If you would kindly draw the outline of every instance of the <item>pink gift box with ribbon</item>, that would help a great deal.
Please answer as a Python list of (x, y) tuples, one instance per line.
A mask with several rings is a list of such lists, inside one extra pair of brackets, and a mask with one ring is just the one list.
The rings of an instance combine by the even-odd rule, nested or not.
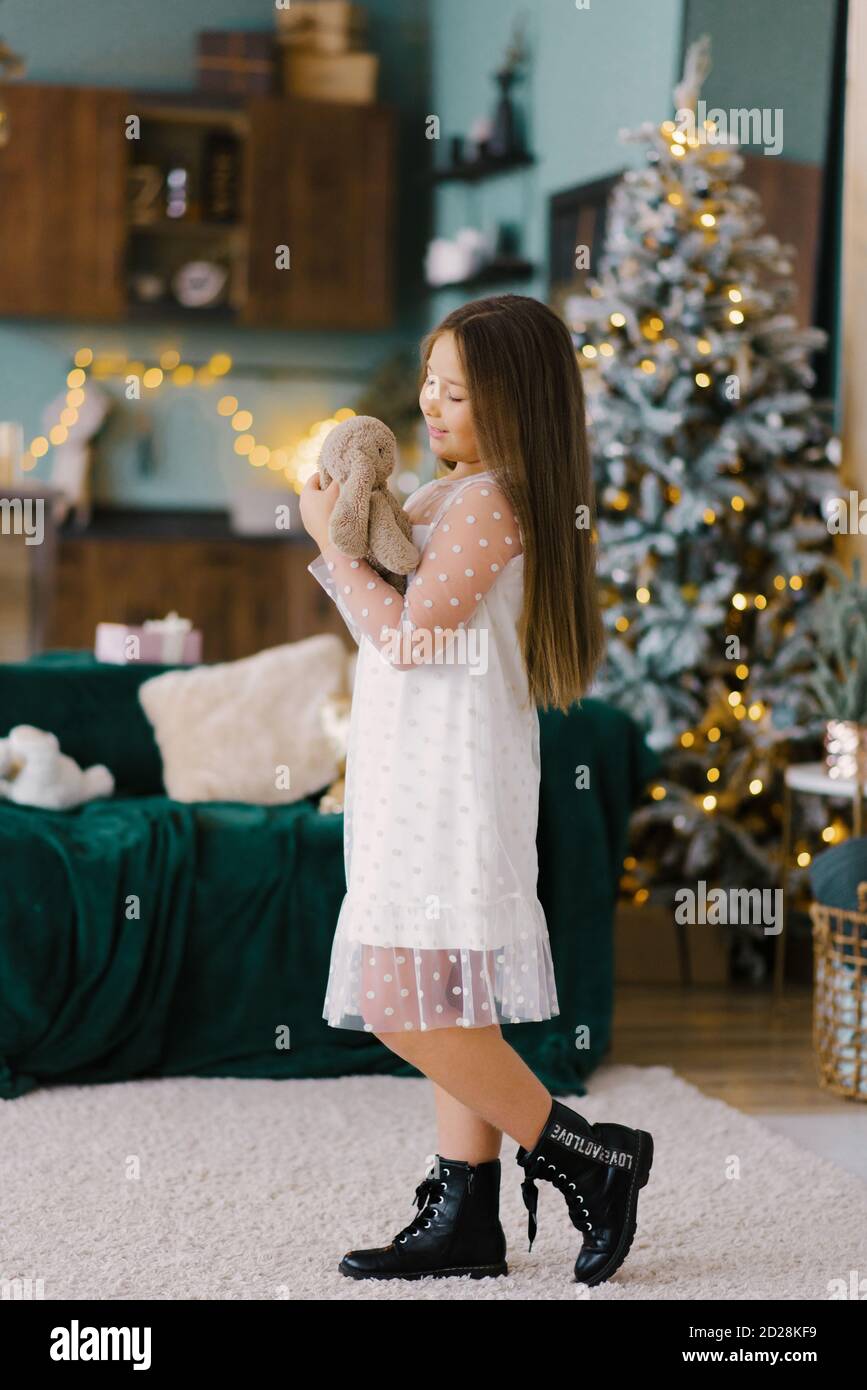
[(173, 665), (198, 665), (202, 660), (202, 633), (193, 628), (190, 620), (181, 618), (174, 611), (162, 619), (148, 620), (141, 626), (113, 623), (99, 623), (96, 630), (95, 653), (97, 660), (113, 664), (143, 663)]

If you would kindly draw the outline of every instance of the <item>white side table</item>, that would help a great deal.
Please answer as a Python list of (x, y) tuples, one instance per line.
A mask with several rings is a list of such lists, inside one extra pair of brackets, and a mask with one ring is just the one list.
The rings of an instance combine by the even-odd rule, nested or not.
[(774, 962), (774, 991), (777, 996), (782, 994), (784, 972), (787, 917), (788, 913), (786, 885), (791, 855), (792, 825), (792, 804), (794, 794), (816, 795), (853, 801), (853, 834), (858, 838), (862, 833), (864, 798), (867, 787), (863, 782), (833, 778), (829, 774), (823, 761), (789, 765), (784, 774), (784, 803), (781, 869), (781, 885), (783, 892), (783, 922)]

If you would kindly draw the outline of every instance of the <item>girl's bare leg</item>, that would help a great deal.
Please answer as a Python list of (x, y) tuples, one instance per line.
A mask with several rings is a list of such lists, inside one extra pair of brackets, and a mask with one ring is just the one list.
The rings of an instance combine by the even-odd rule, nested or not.
[(498, 1024), (484, 1027), (446, 1027), (424, 1031), (385, 1032), (375, 1034), (387, 1047), (415, 1067), (462, 1105), (486, 1121), (489, 1127), (503, 1131), (528, 1150), (534, 1148), (551, 1112), (552, 1096), (503, 1037)]
[(433, 1086), (436, 1106), (439, 1154), (474, 1165), (494, 1160), (499, 1157), (503, 1132), (487, 1122), (452, 1096), (435, 1082)]

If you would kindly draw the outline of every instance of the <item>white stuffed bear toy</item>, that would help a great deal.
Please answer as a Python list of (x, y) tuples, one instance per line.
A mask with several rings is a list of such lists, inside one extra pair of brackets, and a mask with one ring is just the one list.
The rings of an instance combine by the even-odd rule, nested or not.
[(51, 810), (69, 809), (99, 797), (109, 797), (114, 791), (114, 778), (105, 766), (98, 764), (83, 771), (73, 759), (61, 753), (57, 736), (30, 726), (17, 726), (10, 731), (8, 738), (0, 740), (0, 795), (16, 803)]

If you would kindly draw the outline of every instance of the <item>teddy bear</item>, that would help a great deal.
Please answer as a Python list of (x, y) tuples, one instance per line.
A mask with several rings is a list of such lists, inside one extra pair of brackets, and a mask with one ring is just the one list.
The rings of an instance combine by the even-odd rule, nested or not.
[(395, 435), (383, 422), (371, 416), (353, 416), (334, 427), (326, 437), (318, 459), (320, 486), (325, 490), (334, 478), (340, 483), (340, 495), (330, 517), (329, 539), (341, 552), (354, 559), (364, 559), (401, 593), (405, 592), (407, 575), (419, 564), (419, 551), (412, 541), (412, 523), (386, 484), (398, 457)]
[(51, 810), (66, 810), (96, 798), (110, 796), (114, 789), (114, 777), (104, 765), (95, 765), (83, 771), (72, 758), (61, 753), (58, 740), (54, 734), (24, 725), (12, 729), (6, 739), (0, 739), (0, 795), (16, 803)]

